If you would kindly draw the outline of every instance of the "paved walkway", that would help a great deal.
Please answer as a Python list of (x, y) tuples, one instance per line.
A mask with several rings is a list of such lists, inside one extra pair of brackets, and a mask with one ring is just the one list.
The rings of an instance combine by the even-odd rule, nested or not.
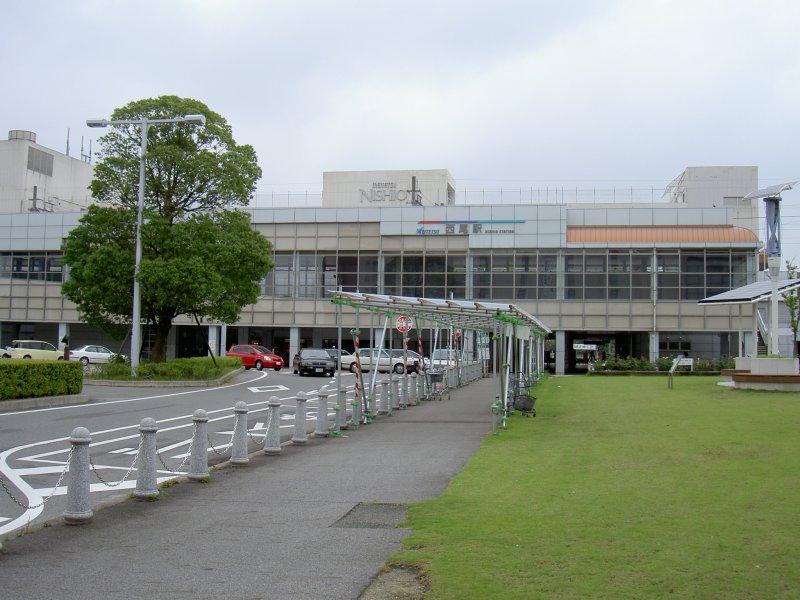
[(488, 406), (495, 396), (492, 380), (482, 380), (454, 393), (450, 402), (427, 402), (335, 439), (311, 439), (306, 447), (285, 447), (281, 457), (255, 456), (248, 467), (215, 471), (209, 484), (185, 482), (162, 492), (162, 499), (154, 503), (128, 501), (96, 512), (94, 522), (84, 527), (53, 526), (8, 542), (0, 559), (0, 596), (8, 598), (69, 598), (94, 599), (163, 598), (282, 599), (357, 598), (387, 557), (398, 547), (407, 530), (331, 526), (360, 502), (411, 503), (439, 495), (492, 427)]

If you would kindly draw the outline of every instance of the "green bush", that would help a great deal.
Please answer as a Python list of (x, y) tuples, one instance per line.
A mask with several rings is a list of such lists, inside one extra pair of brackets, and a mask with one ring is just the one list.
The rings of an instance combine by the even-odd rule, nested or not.
[(81, 392), (83, 380), (83, 369), (81, 364), (77, 362), (31, 360), (27, 359), (1, 359), (0, 364), (0, 400), (35, 397), (77, 394)]
[[(206, 380), (215, 379), (241, 366), (240, 359), (232, 357), (216, 357), (216, 368), (210, 357), (195, 357), (169, 360), (161, 363), (143, 362), (139, 364), (137, 380), (154, 380), (159, 381), (182, 380)], [(131, 380), (130, 363), (108, 363), (99, 366), (96, 371), (90, 372), (89, 377), (94, 379)]]

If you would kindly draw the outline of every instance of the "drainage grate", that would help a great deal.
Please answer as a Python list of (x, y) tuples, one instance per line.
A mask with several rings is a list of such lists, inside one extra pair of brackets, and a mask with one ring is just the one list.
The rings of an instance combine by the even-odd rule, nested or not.
[(386, 503), (358, 503), (350, 511), (334, 523), (330, 527), (345, 528), (364, 528), (391, 529), (397, 527), (405, 521), (406, 506), (402, 504)]

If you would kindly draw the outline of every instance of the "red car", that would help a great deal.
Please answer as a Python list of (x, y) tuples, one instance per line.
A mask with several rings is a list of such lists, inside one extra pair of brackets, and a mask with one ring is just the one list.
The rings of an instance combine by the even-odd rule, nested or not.
[(235, 345), (227, 352), (227, 356), (240, 358), (245, 369), (255, 368), (260, 371), (264, 368), (271, 368), (279, 372), (284, 366), (284, 362), (281, 357), (271, 352), (265, 347), (257, 345)]

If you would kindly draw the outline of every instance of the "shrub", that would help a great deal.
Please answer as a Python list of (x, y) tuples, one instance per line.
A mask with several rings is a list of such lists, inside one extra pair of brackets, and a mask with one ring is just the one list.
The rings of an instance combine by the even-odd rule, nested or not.
[[(241, 366), (240, 359), (232, 357), (216, 357), (216, 368), (210, 357), (195, 357), (169, 360), (161, 363), (143, 362), (139, 364), (137, 380), (155, 380), (159, 381), (180, 380), (204, 380), (215, 379)], [(130, 363), (109, 363), (99, 366), (97, 370), (91, 373), (89, 377), (96, 379), (131, 380)]]
[(83, 380), (83, 369), (81, 364), (77, 362), (31, 360), (27, 359), (2, 359), (0, 363), (0, 400), (35, 397), (77, 394), (81, 392)]
[(671, 367), (673, 362), (673, 358), (667, 356), (663, 356), (658, 358), (657, 363), (656, 362), (658, 371), (668, 372)]

